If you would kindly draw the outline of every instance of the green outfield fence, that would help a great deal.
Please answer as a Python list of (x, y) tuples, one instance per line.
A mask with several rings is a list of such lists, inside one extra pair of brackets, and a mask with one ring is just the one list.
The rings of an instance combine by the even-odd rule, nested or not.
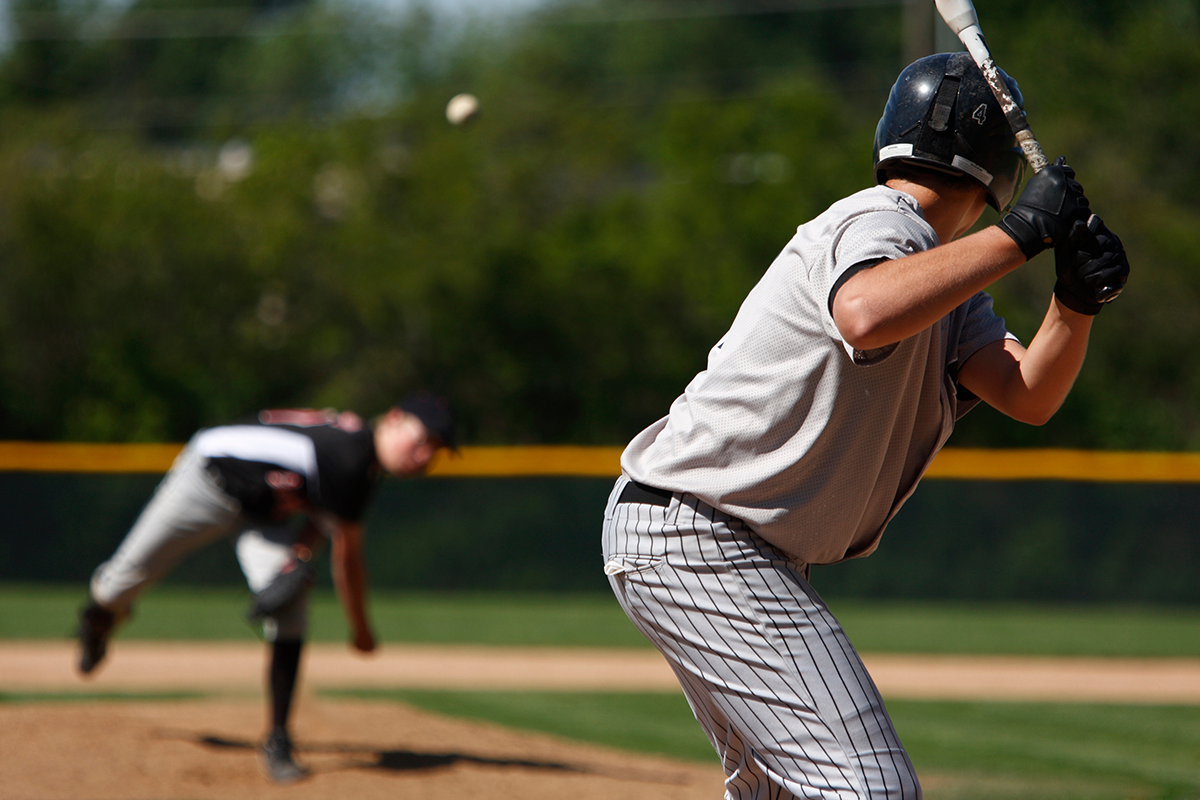
[[(923, 484), (889, 528), (878, 551), (869, 558), (814, 570), (813, 581), (824, 594), (871, 598), (1137, 602), (1200, 604), (1200, 540), (1195, 519), (1200, 508), (1200, 454), (1055, 450), (987, 450), (948, 448), (937, 457)], [(384, 480), (367, 519), (372, 580), (376, 587), (431, 590), (605, 591), (598, 541), (602, 510), (618, 468), (620, 447), (466, 447), (435, 462), (425, 480)], [(0, 500), (7, 512), (0, 544), (0, 580), (81, 582), (116, 546), (182, 445), (176, 444), (103, 444), (0, 442)], [(239, 583), (241, 578), (229, 546), (217, 545), (187, 560), (169, 579), (179, 583)]]

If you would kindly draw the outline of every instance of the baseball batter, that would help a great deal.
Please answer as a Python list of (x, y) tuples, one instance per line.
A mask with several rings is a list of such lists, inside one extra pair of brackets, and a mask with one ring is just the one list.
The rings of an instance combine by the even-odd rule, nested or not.
[(236, 537), (236, 555), (250, 587), (258, 596), (256, 617), (261, 616), (265, 638), (272, 644), (268, 681), (272, 729), (259, 754), (265, 774), (276, 783), (288, 783), (305, 774), (294, 758), (288, 722), (307, 625), (307, 593), (312, 581), (310, 558), (323, 539), (331, 540), (333, 581), (352, 631), (352, 646), (363, 653), (373, 651), (376, 645), (366, 610), (366, 571), (362, 556), (363, 516), (381, 471), (401, 477), (422, 473), (439, 447), (454, 445), (452, 417), (444, 401), (424, 393), (411, 395), (370, 426), (352, 412), (271, 409), (244, 423), (199, 430), (187, 444), (112, 558), (98, 567), (91, 580), (90, 601), (79, 615), (79, 670), (89, 676), (106, 656), (108, 641), (116, 625), (129, 616), (139, 592), (168, 573), (184, 556), (221, 538)]
[[(1000, 222), (966, 237), (987, 206), (1006, 210), (1021, 180), (1022, 162), (1006, 120), (977, 68), (966, 54), (941, 54), (918, 60), (899, 75), (879, 123), (875, 143), (876, 186), (843, 199), (799, 229), (745, 300), (731, 326), (666, 416), (635, 437), (621, 456), (622, 471), (605, 510), (603, 551), (611, 586), (630, 619), (667, 658), (726, 771), (726, 798), (920, 798), (920, 784), (876, 688), (839, 624), (808, 581), (809, 567), (869, 555), (963, 414), (981, 400), (1022, 421), (1041, 425), (1060, 407), (1081, 367), (1092, 322), (1114, 287), (1123, 287), (1129, 268), (1121, 243), (1092, 212), (1073, 171), (1060, 161), (1035, 175)], [(1058, 279), (1043, 323), (1027, 348), (1007, 331), (984, 288), (1052, 246)]]

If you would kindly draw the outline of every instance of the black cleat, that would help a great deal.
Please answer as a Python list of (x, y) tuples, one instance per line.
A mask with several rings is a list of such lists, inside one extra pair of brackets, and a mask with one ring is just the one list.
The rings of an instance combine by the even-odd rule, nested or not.
[(114, 613), (93, 602), (80, 610), (77, 633), (80, 647), (78, 669), (84, 675), (89, 675), (105, 658), (108, 640), (115, 623)]
[(260, 766), (264, 774), (273, 784), (289, 784), (297, 781), (307, 776), (307, 771), (297, 764), (293, 756), (293, 745), (287, 734), (275, 732), (269, 737), (260, 748), (259, 753)]

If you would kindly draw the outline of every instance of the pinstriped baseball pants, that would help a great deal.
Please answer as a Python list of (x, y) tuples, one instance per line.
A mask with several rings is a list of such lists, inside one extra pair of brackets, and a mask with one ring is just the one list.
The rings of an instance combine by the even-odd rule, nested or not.
[(818, 798), (825, 800), (918, 800), (922, 793), (913, 767), (901, 744), (878, 692), (836, 619), (804, 578), (802, 569), (749, 530), (746, 525), (687, 494), (675, 494), (666, 506), (617, 501), (629, 479), (620, 477), (606, 507), (603, 540), (605, 570), (619, 602), (636, 627), (664, 654), (678, 678), (694, 714), (725, 765), (727, 800)]

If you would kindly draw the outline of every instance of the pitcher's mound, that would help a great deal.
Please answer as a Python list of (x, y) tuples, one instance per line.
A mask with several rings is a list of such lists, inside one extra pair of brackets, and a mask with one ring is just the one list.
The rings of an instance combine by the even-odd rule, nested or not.
[(444, 718), (395, 703), (330, 700), (306, 696), (300, 700), (293, 725), (299, 760), (312, 772), (304, 781), (285, 787), (272, 787), (258, 771), (255, 748), (266, 727), (263, 704), (260, 698), (203, 700), (12, 704), (0, 706), (0, 752), (4, 753), (3, 797), (36, 800), (167, 800), (250, 798), (278, 795), (301, 800), (361, 800), (409, 798), (520, 798), (527, 800), (647, 799), (710, 800), (722, 793), (723, 774), (717, 764), (692, 764), (636, 755), (491, 725)]

